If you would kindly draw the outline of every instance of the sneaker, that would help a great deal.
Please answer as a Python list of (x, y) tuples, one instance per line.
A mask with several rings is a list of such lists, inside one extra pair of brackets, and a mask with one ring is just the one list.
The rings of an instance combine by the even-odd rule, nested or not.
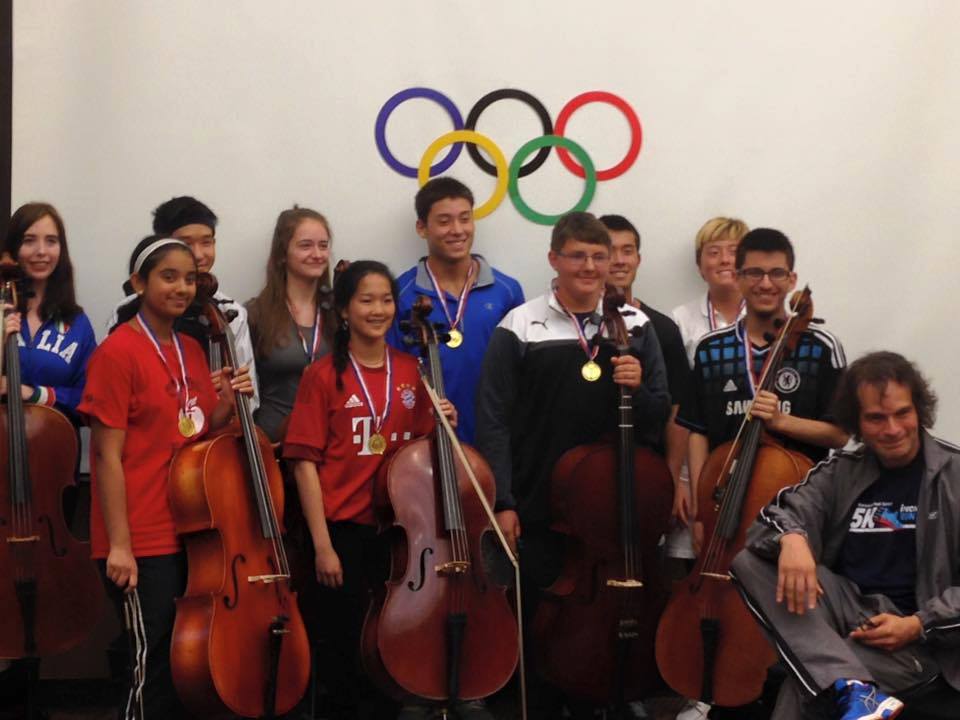
[(841, 720), (889, 720), (898, 716), (904, 707), (903, 703), (894, 697), (882, 693), (875, 685), (855, 680), (841, 680), (836, 681), (833, 687), (837, 694), (837, 702)]
[(675, 720), (706, 720), (712, 705), (695, 700), (689, 699), (686, 704), (677, 715)]

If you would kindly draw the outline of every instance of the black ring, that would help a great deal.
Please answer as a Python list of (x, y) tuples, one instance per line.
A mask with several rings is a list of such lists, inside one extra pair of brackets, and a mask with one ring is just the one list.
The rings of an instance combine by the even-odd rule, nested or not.
[[(522, 90), (505, 88), (493, 91), (485, 95), (472, 107), (467, 116), (464, 127), (468, 130), (475, 130), (480, 114), (489, 106), (495, 102), (504, 99), (515, 99), (527, 104), (537, 115), (541, 122), (544, 135), (553, 135), (553, 123), (546, 108), (536, 97)], [(534, 157), (519, 169), (519, 177), (525, 177), (540, 168), (549, 156), (551, 149), (550, 145), (540, 149)], [(492, 176), (497, 177), (497, 169), (482, 156), (479, 149), (475, 144), (467, 143), (466, 147), (469, 154), (477, 166), (486, 173)]]

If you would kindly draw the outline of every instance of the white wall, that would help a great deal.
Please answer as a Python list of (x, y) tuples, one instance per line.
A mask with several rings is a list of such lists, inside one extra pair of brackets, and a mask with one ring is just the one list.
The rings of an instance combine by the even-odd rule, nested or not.
[[(423, 250), (413, 230), (415, 181), (392, 172), (378, 156), (372, 135), (376, 114), (387, 97), (408, 86), (427, 85), (448, 94), (465, 114), (482, 94), (502, 86), (523, 88), (540, 98), (555, 117), (567, 100), (585, 90), (604, 89), (623, 95), (636, 109), (644, 126), (644, 147), (636, 164), (621, 178), (601, 184), (590, 210), (631, 216), (644, 236), (641, 296), (665, 311), (701, 290), (692, 259), (693, 235), (707, 217), (725, 213), (784, 230), (797, 245), (800, 280), (811, 283), (818, 312), (844, 341), (850, 359), (869, 349), (892, 348), (920, 361), (943, 398), (939, 432), (960, 440), (960, 386), (953, 360), (960, 349), (952, 323), (960, 189), (957, 115), (960, 108), (960, 3), (881, 0), (792, 3), (763, 1), (660, 3), (617, 0), (587, 4), (558, 0), (375, 2), (129, 0), (19, 0), (15, 2), (13, 202), (48, 199), (63, 212), (79, 273), (80, 297), (99, 330), (118, 295), (130, 249), (149, 229), (150, 209), (175, 194), (196, 194), (221, 215), (216, 272), (225, 290), (244, 300), (259, 288), (272, 225), (278, 211), (296, 202), (319, 209), (331, 218), (338, 257), (380, 257), (400, 272)], [(523, 219), (508, 201), (478, 226), (477, 248), (535, 295), (550, 276), (544, 259), (549, 229)], [(402, 105), (390, 122), (388, 135), (397, 156), (415, 166), (428, 143), (451, 127), (442, 111), (424, 100)], [(627, 145), (626, 127), (615, 110), (594, 104), (577, 113), (567, 130), (603, 168), (619, 160)], [(582, 185), (553, 156), (541, 171), (521, 181), (523, 195), (537, 210), (559, 212), (576, 202)], [(504, 101), (483, 114), (479, 129), (499, 143), (509, 159), (522, 143), (541, 133), (537, 120), (523, 105)], [(463, 153), (451, 173), (472, 184), (481, 203), (494, 185)]]

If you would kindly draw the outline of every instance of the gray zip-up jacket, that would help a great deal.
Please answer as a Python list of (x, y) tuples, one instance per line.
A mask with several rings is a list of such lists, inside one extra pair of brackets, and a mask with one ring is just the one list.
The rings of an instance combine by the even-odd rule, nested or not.
[[(921, 487), (916, 524), (917, 580), (916, 596), (926, 638), (947, 682), (960, 690), (960, 448), (944, 442), (922, 431), (925, 472)], [(856, 500), (877, 478), (881, 468), (875, 455), (862, 446), (854, 451), (840, 451), (814, 467), (801, 483), (780, 491), (774, 501), (763, 509), (747, 534), (747, 547), (760, 556), (775, 558), (779, 554), (781, 534), (798, 531), (805, 533), (817, 562), (831, 568), (836, 567), (849, 526), (849, 517)]]

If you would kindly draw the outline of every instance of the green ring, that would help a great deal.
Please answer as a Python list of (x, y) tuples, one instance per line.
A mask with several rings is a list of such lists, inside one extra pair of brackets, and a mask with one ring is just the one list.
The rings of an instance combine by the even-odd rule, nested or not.
[[(519, 213), (530, 221), (544, 225), (554, 225), (561, 217), (569, 212), (584, 211), (589, 207), (595, 193), (597, 182), (596, 170), (592, 161), (582, 146), (568, 138), (555, 135), (544, 135), (531, 140), (519, 148), (511, 161), (509, 169), (509, 193), (511, 200)], [(548, 146), (558, 146), (564, 148), (577, 158), (584, 170), (585, 184), (583, 193), (576, 205), (566, 212), (554, 215), (542, 214), (529, 207), (519, 195), (519, 174), (522, 166), (527, 157), (539, 149)]]

